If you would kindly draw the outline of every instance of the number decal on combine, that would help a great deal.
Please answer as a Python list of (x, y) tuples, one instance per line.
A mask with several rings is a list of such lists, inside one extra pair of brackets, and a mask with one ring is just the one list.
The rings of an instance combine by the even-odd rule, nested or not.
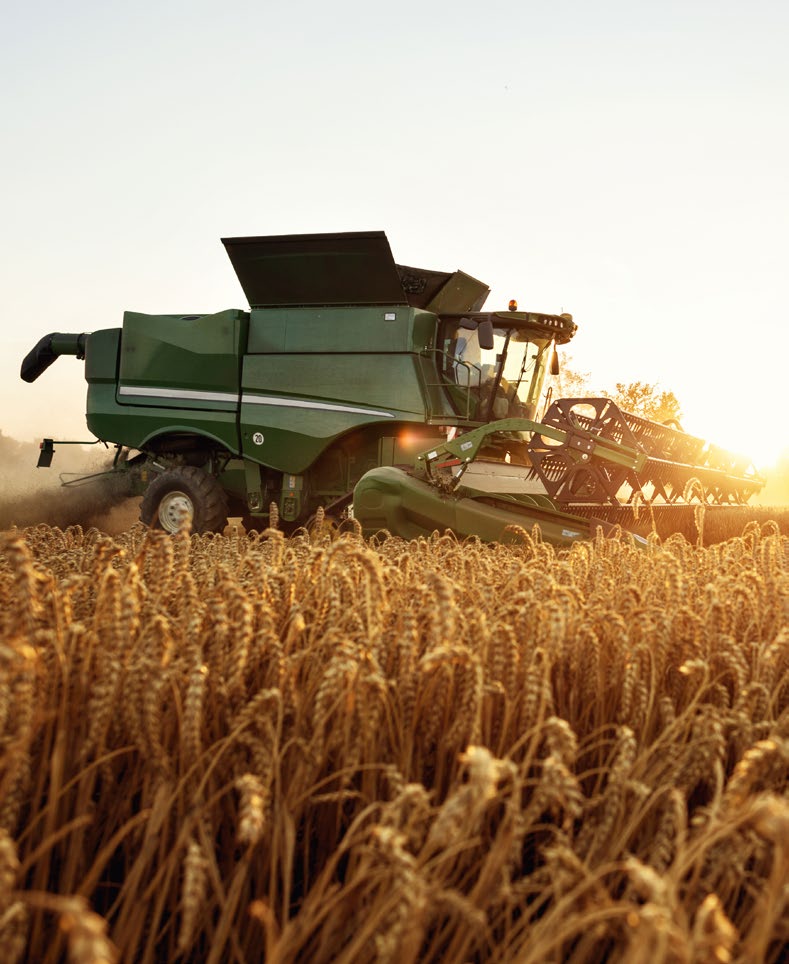
[(259, 432), (255, 432), (252, 436), (252, 440), (255, 445), (259, 446), (264, 443), (264, 435)]

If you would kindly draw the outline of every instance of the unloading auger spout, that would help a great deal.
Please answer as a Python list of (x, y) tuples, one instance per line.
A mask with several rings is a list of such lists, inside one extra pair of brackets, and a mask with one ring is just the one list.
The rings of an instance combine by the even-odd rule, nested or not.
[(76, 334), (50, 333), (40, 339), (37, 343), (25, 357), (21, 366), (20, 377), (28, 383), (32, 383), (51, 366), (60, 355), (73, 355), (80, 359), (85, 358), (85, 348), (88, 336), (86, 333)]

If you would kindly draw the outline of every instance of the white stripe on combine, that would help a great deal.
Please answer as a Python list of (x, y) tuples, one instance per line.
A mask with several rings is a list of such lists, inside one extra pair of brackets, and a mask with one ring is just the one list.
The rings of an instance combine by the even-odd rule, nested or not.
[(238, 403), (238, 395), (234, 393), (199, 391), (180, 389), (154, 388), (143, 386), (135, 386), (128, 385), (119, 387), (118, 395), (133, 396), (192, 401), (229, 402)]
[(242, 403), (274, 406), (349, 413), (390, 418), (395, 418), (393, 413), (381, 410), (357, 407), (299, 399), (282, 397), (244, 394), (242, 398)]

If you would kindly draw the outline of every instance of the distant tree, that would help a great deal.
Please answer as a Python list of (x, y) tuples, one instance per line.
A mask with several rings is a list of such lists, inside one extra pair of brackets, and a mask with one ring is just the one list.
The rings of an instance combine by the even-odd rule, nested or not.
[(660, 389), (659, 384), (642, 381), (636, 381), (628, 383), (617, 383), (614, 391), (599, 391), (590, 384), (590, 372), (581, 371), (576, 367), (572, 355), (562, 354), (560, 373), (552, 379), (552, 398), (609, 397), (624, 411), (658, 422), (679, 422), (681, 418), (681, 405), (673, 392)]
[(673, 422), (679, 422), (681, 415), (681, 405), (672, 391), (659, 390), (658, 383), (650, 383), (639, 381), (628, 383), (616, 383), (616, 391), (605, 393), (623, 410), (660, 423)]
[(590, 373), (581, 371), (576, 368), (572, 357), (567, 354), (562, 354), (559, 374), (553, 378), (553, 398), (570, 398), (594, 396), (596, 394), (590, 386)]

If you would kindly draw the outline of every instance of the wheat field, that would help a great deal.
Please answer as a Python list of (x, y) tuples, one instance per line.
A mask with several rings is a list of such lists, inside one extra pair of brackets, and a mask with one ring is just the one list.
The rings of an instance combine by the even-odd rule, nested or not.
[(170, 538), (137, 526), (115, 539), (92, 530), (33, 527), (0, 535), (0, 941), (5, 961), (412, 962), (748, 962), (781, 960), (789, 947), (789, 543), (774, 524), (750, 524), (739, 537), (704, 548), (677, 536), (638, 550), (624, 539), (602, 539), (559, 552), (523, 530), (515, 544), (488, 546), (442, 536), (410, 543), (394, 538), (364, 542), (357, 532), (340, 534), (321, 523), (288, 539), (278, 531)]

